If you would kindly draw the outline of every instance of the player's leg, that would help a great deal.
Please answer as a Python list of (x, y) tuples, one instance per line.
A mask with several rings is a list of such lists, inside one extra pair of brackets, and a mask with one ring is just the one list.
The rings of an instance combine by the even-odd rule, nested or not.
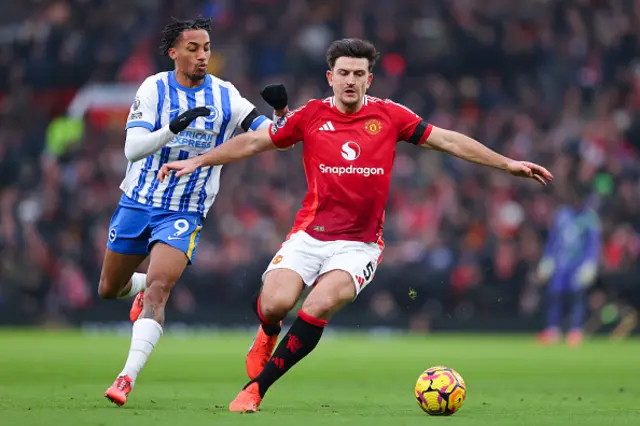
[(125, 205), (121, 202), (116, 209), (110, 222), (107, 246), (103, 262), (98, 289), (99, 296), (104, 299), (111, 299), (131, 297), (145, 289), (146, 275), (134, 272), (148, 255), (148, 244), (149, 232), (148, 227), (150, 216), (147, 210), (142, 207), (136, 208)]
[[(151, 238), (151, 243), (147, 243), (150, 247), (157, 241), (161, 241), (168, 245), (177, 249), (185, 254), (189, 260), (193, 259), (199, 239), (201, 226), (201, 217), (195, 213), (177, 213), (162, 211), (156, 211), (159, 209), (153, 209), (151, 224), (153, 231)], [(144, 306), (145, 296), (145, 292), (143, 291), (137, 295), (132, 304), (130, 311), (130, 319), (133, 323), (139, 318)]]
[(377, 246), (348, 244), (346, 249), (338, 252), (326, 261), (321, 270), (321, 274), (314, 288), (307, 297), (290, 329), (280, 342), (271, 358), (260, 374), (248, 383), (230, 407), (230, 411), (249, 412), (256, 411), (267, 390), (282, 376), (316, 347), (330, 318), (337, 312), (352, 301), (373, 278), (381, 250)]
[(570, 314), (570, 325), (569, 332), (567, 335), (567, 344), (570, 346), (579, 346), (582, 342), (583, 335), (582, 331), (586, 313), (586, 302), (587, 304), (586, 290), (581, 288), (572, 288), (570, 298), (571, 307)]
[(163, 333), (164, 315), (165, 307), (172, 289), (195, 254), (200, 231), (200, 217), (195, 215), (184, 217), (177, 214), (168, 214), (158, 223), (152, 223), (153, 230), (151, 240), (150, 262), (147, 274), (147, 283), (144, 295), (144, 305), (140, 316), (133, 324), (131, 344), (127, 360), (122, 371), (114, 383), (104, 395), (118, 405), (124, 405), (137, 377)]
[(262, 370), (270, 358), (277, 342), (282, 320), (295, 305), (299, 299), (305, 286), (313, 285), (317, 278), (326, 253), (327, 243), (316, 240), (305, 233), (301, 232), (292, 235), (282, 245), (273, 258), (263, 275), (263, 287), (253, 300), (252, 304), (261, 324), (246, 357), (246, 370), (250, 379), (255, 378)]
[(256, 336), (248, 352), (246, 359), (246, 368), (247, 374), (251, 380), (259, 375), (271, 356), (276, 344), (281, 328), (282, 320), (295, 305), (300, 297), (304, 286), (304, 281), (298, 273), (289, 269), (276, 269), (267, 272), (264, 279), (264, 283), (260, 291), (253, 300), (253, 308), (260, 321), (260, 325)]
[(539, 337), (540, 343), (547, 345), (557, 343), (560, 339), (560, 325), (562, 318), (562, 308), (564, 289), (565, 285), (564, 274), (556, 272), (551, 278), (548, 284), (547, 293), (547, 310), (546, 327)]
[(146, 284), (146, 274), (134, 272), (148, 255), (144, 254), (124, 254), (115, 252), (107, 248), (104, 257), (98, 289), (98, 293), (101, 298), (106, 299), (126, 298), (134, 296), (144, 289)]
[(577, 271), (568, 274), (571, 279), (569, 291), (570, 295), (570, 323), (566, 343), (570, 346), (577, 347), (582, 343), (583, 333), (583, 327), (586, 315), (587, 307), (587, 289), (580, 285)]
[(119, 406), (123, 405), (133, 387), (137, 377), (163, 333), (164, 311), (171, 290), (181, 275), (187, 264), (187, 259), (183, 252), (165, 244), (159, 243), (153, 246), (150, 256), (150, 262), (147, 277), (147, 286), (144, 296), (144, 306), (139, 318), (133, 323), (131, 343), (125, 366), (114, 383), (105, 393), (106, 397)]

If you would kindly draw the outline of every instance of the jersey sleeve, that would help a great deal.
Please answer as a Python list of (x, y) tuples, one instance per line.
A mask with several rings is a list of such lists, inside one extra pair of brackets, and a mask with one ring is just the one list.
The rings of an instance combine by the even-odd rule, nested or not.
[(230, 105), (231, 109), (231, 122), (232, 128), (239, 129), (247, 117), (251, 115), (255, 115), (251, 121), (252, 121), (247, 128), (242, 130), (255, 130), (268, 118), (257, 114), (256, 107), (248, 100), (241, 95), (234, 85), (228, 83)]
[(125, 130), (135, 127), (143, 127), (153, 132), (156, 128), (156, 124), (158, 120), (158, 85), (155, 77), (150, 77), (145, 80), (138, 89), (133, 103), (130, 109), (126, 125)]
[(423, 144), (427, 139), (432, 129), (432, 125), (425, 122), (421, 117), (405, 106), (387, 99), (385, 102), (387, 110), (397, 130), (397, 141), (405, 141), (417, 145)]
[(291, 111), (271, 124), (270, 135), (273, 143), (280, 149), (287, 148), (304, 139), (304, 130), (307, 124), (310, 106), (307, 104), (295, 110)]

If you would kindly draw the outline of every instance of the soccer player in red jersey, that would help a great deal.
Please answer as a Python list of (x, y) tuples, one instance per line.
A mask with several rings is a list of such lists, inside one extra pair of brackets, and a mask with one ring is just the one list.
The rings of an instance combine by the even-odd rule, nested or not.
[[(446, 152), (466, 160), (505, 171), (515, 176), (533, 179), (544, 185), (554, 177), (544, 168), (529, 162), (512, 160), (496, 153), (470, 137), (433, 126), (402, 105), (366, 95), (372, 81), (372, 70), (379, 54), (371, 43), (357, 39), (344, 39), (333, 43), (327, 51), (327, 79), (335, 96), (322, 100), (312, 100), (272, 124), (270, 129), (239, 135), (206, 154), (186, 160), (165, 164), (160, 173), (160, 179), (175, 170), (178, 177), (192, 172), (199, 167), (228, 164), (268, 150), (287, 148), (299, 141), (304, 142), (303, 157), (308, 189), (292, 230), (263, 275), (263, 286), (254, 307), (262, 324), (247, 357), (247, 371), (251, 380), (230, 405), (230, 411), (256, 412), (268, 388), (287, 371), (315, 348), (329, 319), (340, 309), (352, 301), (372, 281), (384, 247), (382, 231), (397, 141), (405, 141), (420, 147)], [(313, 286), (292, 326), (274, 351), (283, 318), (295, 305), (305, 286)]]

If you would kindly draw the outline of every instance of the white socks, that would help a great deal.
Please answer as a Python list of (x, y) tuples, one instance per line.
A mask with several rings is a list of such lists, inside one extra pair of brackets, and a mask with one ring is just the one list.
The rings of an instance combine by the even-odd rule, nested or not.
[(143, 273), (139, 273), (135, 272), (131, 278), (131, 283), (132, 283), (130, 291), (126, 294), (118, 297), (122, 299), (130, 298), (135, 296), (146, 288), (146, 280), (147, 274)]
[[(132, 337), (131, 344), (127, 360), (124, 368), (119, 376), (127, 375), (134, 381), (146, 362), (163, 332), (162, 326), (153, 319), (143, 318), (134, 322), (132, 330)], [(135, 272), (131, 278), (131, 288), (128, 293), (119, 297), (121, 299), (134, 297), (146, 288), (146, 274)]]
[(143, 318), (138, 320), (133, 324), (132, 339), (129, 354), (124, 368), (119, 376), (128, 375), (134, 381), (147, 360), (163, 332), (162, 326), (153, 319)]

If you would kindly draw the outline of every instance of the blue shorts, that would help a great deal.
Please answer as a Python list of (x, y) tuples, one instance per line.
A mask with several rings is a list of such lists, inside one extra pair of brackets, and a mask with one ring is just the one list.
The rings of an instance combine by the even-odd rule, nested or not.
[(191, 263), (195, 255), (200, 236), (202, 216), (194, 212), (176, 212), (149, 206), (136, 202), (123, 194), (110, 223), (107, 247), (112, 251), (123, 254), (148, 255), (152, 246), (157, 242), (162, 242), (183, 252)]

